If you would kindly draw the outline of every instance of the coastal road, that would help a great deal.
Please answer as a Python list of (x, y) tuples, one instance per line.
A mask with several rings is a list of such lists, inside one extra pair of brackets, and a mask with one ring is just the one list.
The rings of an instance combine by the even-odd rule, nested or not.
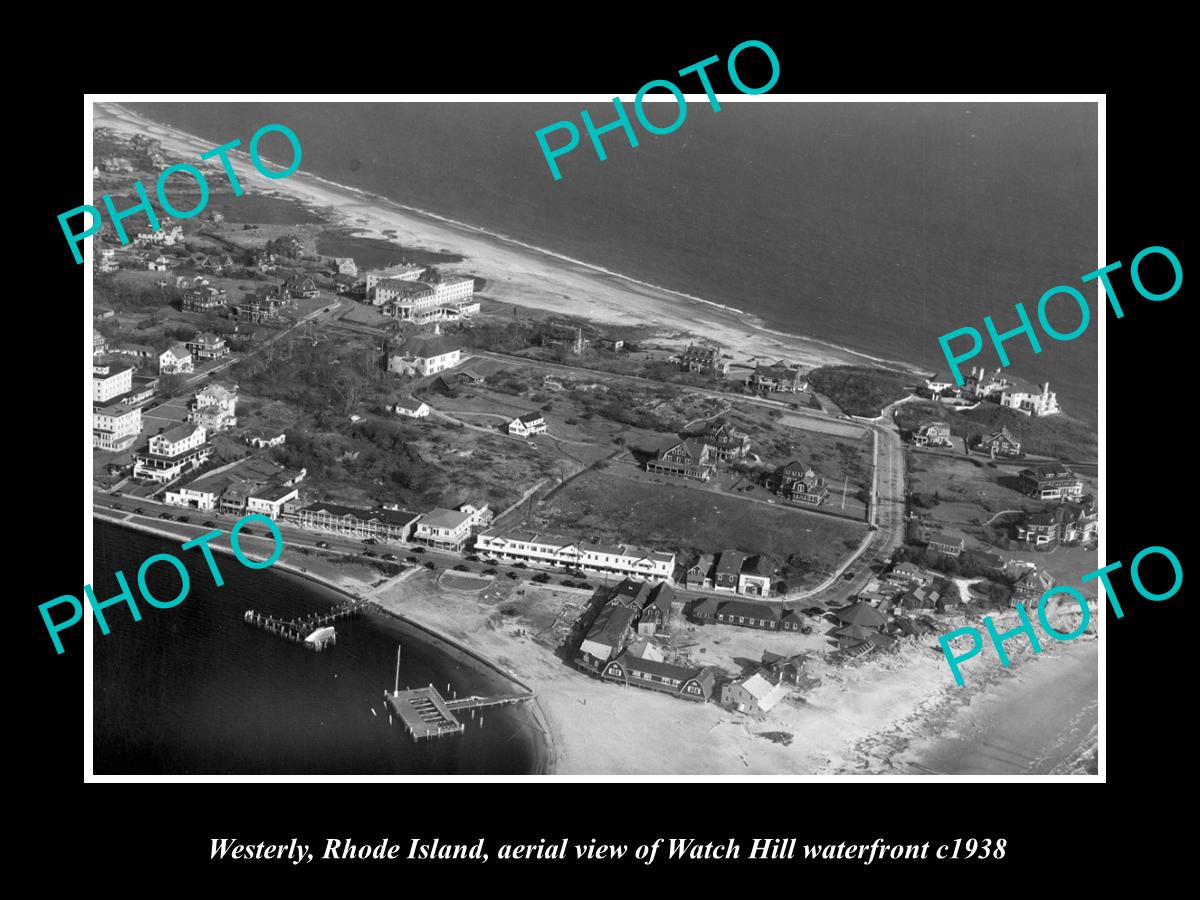
[[(905, 479), (904, 448), (892, 415), (893, 403), (883, 410), (879, 422), (866, 425), (873, 433), (874, 448), (871, 523), (875, 528), (857, 551), (820, 585), (785, 602), (785, 607), (801, 607), (814, 600), (830, 606), (846, 602), (865, 588), (878, 564), (887, 560), (903, 544), (905, 528)], [(849, 581), (843, 577), (848, 569), (855, 573)]]

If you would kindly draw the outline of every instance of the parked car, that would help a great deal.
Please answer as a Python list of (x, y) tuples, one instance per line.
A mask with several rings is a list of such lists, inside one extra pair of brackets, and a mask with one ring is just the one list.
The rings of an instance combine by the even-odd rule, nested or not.
[(480, 562), (480, 557), (474, 554), (466, 555), (466, 559), (471, 562)]
[(241, 533), (252, 536), (257, 534), (257, 532), (251, 528), (245, 527), (241, 529)]
[(316, 547), (323, 549), (330, 549), (330, 544), (326, 541), (322, 540), (317, 542)]
[(417, 557), (413, 556), (408, 556), (405, 561), (411, 564), (417, 564), (419, 561)]
[(111, 491), (111, 496), (117, 497), (122, 496), (121, 492), (119, 491)]
[(494, 576), (497, 574), (497, 570), (493, 568), (485, 568), (481, 574), (486, 575), (490, 575)]
[(164, 512), (160, 513), (158, 517), (165, 520), (171, 520), (174, 518), (170, 513)]
[(398, 561), (398, 556), (393, 553), (388, 553), (383, 555), (382, 559), (389, 561)]
[(424, 546), (416, 546), (412, 548), (413, 552), (418, 553), (426, 553)]
[(518, 562), (513, 564), (513, 568), (525, 569), (529, 567), (523, 562)]
[(519, 575), (515, 572), (510, 571), (505, 574), (510, 578), (515, 580), (519, 578)]
[(469, 571), (469, 567), (466, 565), (461, 563), (456, 565), (452, 567), (456, 571)]
[(372, 551), (368, 550), (364, 550), (361, 555), (368, 557), (374, 557), (377, 555)]
[(203, 523), (203, 527), (214, 528), (218, 527), (216, 522), (212, 520), (207, 520)]
[(856, 573), (852, 571), (848, 571), (843, 575), (843, 579), (847, 581), (852, 580), (856, 577)]
[(567, 587), (572, 588), (576, 587), (576, 582), (569, 580), (564, 579), (561, 583), (561, 585)]
[(116, 511), (123, 511), (124, 509), (123, 505), (118, 503), (113, 503), (111, 508)]
[(177, 520), (182, 523), (190, 523), (190, 519), (188, 516), (180, 515)]
[(378, 543), (377, 539), (373, 538), (366, 538), (361, 541), (365, 544), (370, 545), (374, 545)]

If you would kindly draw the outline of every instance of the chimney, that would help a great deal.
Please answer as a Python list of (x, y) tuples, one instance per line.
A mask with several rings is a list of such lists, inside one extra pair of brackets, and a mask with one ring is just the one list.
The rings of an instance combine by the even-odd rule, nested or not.
[(1042, 387), (1042, 396), (1044, 399), (1048, 397), (1049, 389), (1049, 382), (1045, 382)]

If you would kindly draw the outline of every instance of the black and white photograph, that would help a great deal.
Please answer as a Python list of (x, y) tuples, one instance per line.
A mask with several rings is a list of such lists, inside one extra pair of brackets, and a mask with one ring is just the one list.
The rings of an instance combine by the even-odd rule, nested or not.
[(766, 43), (751, 41), (707, 70), (717, 94), (691, 70), (614, 100), (431, 96), (89, 96), (91, 196), (59, 224), (86, 277), (91, 348), (91, 579), (87, 590), (42, 608), (47, 644), (89, 629), (88, 777), (325, 776), (814, 777), (1046, 776), (1095, 782), (1100, 772), (1100, 623), (1104, 612), (1100, 325), (1115, 295), (1127, 306), (1172, 294), (1173, 250), (1159, 246), (1103, 275), (1102, 95), (807, 97), (770, 90), (779, 61)]

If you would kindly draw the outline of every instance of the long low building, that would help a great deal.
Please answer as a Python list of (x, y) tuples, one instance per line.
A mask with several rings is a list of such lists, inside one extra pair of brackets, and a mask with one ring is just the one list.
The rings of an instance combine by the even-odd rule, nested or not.
[(356, 508), (327, 503), (316, 503), (301, 508), (296, 512), (297, 522), (301, 527), (331, 531), (360, 538), (373, 538), (406, 542), (419, 518), (418, 514), (403, 510)]
[(671, 580), (675, 564), (675, 554), (649, 550), (627, 545), (605, 545), (573, 540), (555, 535), (534, 533), (529, 531), (493, 529), (477, 535), (475, 546), (477, 551), (505, 562), (519, 561), (542, 566), (576, 568), (590, 573), (622, 575), (648, 579)]
[(626, 651), (607, 664), (601, 674), (602, 680), (621, 683), (662, 692), (704, 704), (711, 698), (715, 682), (716, 671), (715, 667), (691, 667), (639, 658)]

